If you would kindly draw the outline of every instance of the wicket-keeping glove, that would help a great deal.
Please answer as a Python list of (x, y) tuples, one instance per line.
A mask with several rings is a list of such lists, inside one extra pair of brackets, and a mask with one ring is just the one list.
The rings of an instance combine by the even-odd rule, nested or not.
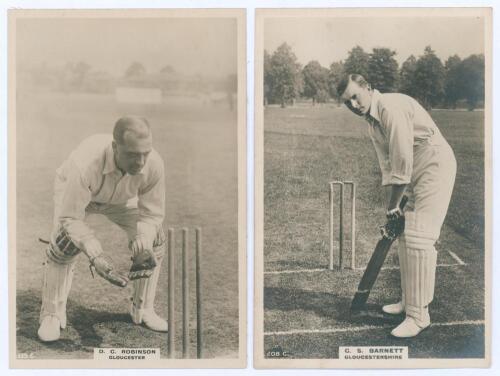
[(103, 278), (107, 280), (111, 283), (117, 286), (121, 287), (125, 287), (128, 282), (128, 278), (117, 271), (110, 260), (102, 255), (90, 258), (90, 265), (89, 267), (93, 277), (94, 276), (93, 271), (94, 270)]

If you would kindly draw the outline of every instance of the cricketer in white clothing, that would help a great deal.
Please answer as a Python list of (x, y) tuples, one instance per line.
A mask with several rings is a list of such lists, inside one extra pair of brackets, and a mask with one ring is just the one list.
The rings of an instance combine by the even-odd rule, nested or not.
[(347, 107), (357, 115), (365, 117), (369, 124), (369, 134), (376, 151), (382, 175), (382, 185), (387, 187), (388, 204), (387, 213), (391, 215), (398, 211), (403, 194), (407, 195), (409, 199), (404, 211), (405, 229), (399, 240), (398, 254), (400, 267), (402, 298), (398, 303), (386, 305), (382, 309), (388, 314), (406, 314), (405, 320), (390, 333), (396, 337), (414, 337), (431, 324), (428, 306), (434, 298), (435, 277), (437, 258), (435, 243), (438, 239), (447, 212), (453, 189), (456, 172), (456, 162), (453, 151), (426, 110), (414, 99), (406, 95), (397, 93), (382, 94), (371, 88), (370, 84), (360, 75), (350, 74), (340, 82), (337, 89)]
[(112, 135), (94, 135), (84, 140), (71, 154), (56, 172), (54, 188), (54, 224), (46, 259), (40, 318), (39, 338), (43, 341), (54, 341), (60, 338), (60, 329), (66, 327), (66, 304), (72, 281), (76, 257), (82, 252), (91, 260), (104, 254), (101, 244), (84, 220), (88, 214), (102, 214), (126, 232), (132, 254), (146, 249), (153, 252), (157, 264), (150, 277), (134, 280), (130, 311), (133, 323), (142, 324), (153, 330), (168, 331), (168, 323), (156, 314), (153, 306), (161, 263), (165, 249), (165, 236), (162, 229), (165, 207), (164, 165), (160, 156), (152, 147), (152, 134), (147, 119), (136, 117), (123, 117), (116, 122)]

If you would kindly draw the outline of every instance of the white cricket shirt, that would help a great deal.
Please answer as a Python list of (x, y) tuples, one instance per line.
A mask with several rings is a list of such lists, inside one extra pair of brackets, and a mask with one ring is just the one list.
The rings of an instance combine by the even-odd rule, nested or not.
[(440, 145), (445, 141), (436, 125), (426, 110), (414, 99), (404, 94), (396, 93), (381, 94), (378, 90), (373, 90), (372, 100), (369, 112), (365, 117), (370, 124), (369, 134), (375, 148), (382, 174), (382, 185), (399, 184), (409, 184), (413, 171), (413, 156), (414, 148), (425, 142)]
[(84, 222), (87, 206), (91, 203), (118, 206), (126, 206), (136, 202), (139, 213), (136, 232), (154, 239), (158, 226), (163, 223), (165, 208), (165, 196), (164, 165), (160, 156), (155, 150), (151, 151), (141, 172), (135, 175), (123, 174), (115, 164), (112, 146), (112, 135), (98, 134), (85, 139), (70, 155), (56, 172), (55, 202), (56, 200), (55, 221), (63, 225), (76, 245), (84, 249), (96, 246), (96, 240), (91, 229)]

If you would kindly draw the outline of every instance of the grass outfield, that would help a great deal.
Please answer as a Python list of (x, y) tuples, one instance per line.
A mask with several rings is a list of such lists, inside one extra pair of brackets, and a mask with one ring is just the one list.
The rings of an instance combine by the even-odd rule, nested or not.
[[(98, 276), (92, 280), (85, 257), (80, 255), (68, 304), (68, 328), (62, 332), (61, 340), (51, 344), (42, 343), (37, 339), (38, 316), (41, 303), (42, 265), (45, 247), (37, 241), (38, 237), (48, 237), (51, 229), (52, 217), (52, 187), (55, 170), (83, 138), (96, 133), (111, 133), (112, 127), (118, 116), (129, 113), (146, 115), (153, 126), (154, 146), (164, 159), (166, 167), (166, 216), (164, 227), (190, 227), (201, 226), (203, 230), (203, 245), (202, 284), (204, 296), (204, 349), (206, 357), (238, 357), (238, 270), (236, 113), (228, 111), (225, 107), (195, 107), (188, 103), (167, 103), (159, 107), (149, 107), (117, 105), (112, 97), (92, 95), (32, 94), (25, 93), (18, 97), (17, 126), (17, 349), (19, 353), (30, 354), (36, 358), (93, 358), (93, 347), (143, 347), (160, 348), (163, 357), (167, 351), (167, 334), (154, 332), (132, 324), (128, 315), (130, 288), (122, 289), (113, 286)], [(126, 271), (131, 264), (125, 234), (117, 227), (98, 215), (89, 219), (107, 254), (112, 258), (120, 270)], [(177, 235), (176, 285), (177, 351), (181, 350), (181, 274), (180, 231)], [(157, 312), (165, 318), (167, 314), (167, 263), (164, 259), (155, 306)], [(196, 328), (194, 282), (192, 278), (191, 285), (191, 327)], [(191, 334), (191, 355), (196, 356), (194, 328)], [(194, 257), (190, 274), (194, 279)]]
[[(351, 299), (362, 274), (362, 270), (324, 271), (328, 266), (329, 237), (328, 232), (328, 182), (334, 180), (354, 180), (357, 184), (356, 217), (356, 266), (361, 269), (366, 265), (379, 237), (378, 227), (384, 220), (383, 192), (380, 186), (380, 174), (375, 152), (368, 136), (365, 122), (351, 114), (347, 109), (334, 106), (285, 108), (269, 107), (265, 110), (264, 252), (265, 288), (264, 298), (265, 320), (265, 351), (278, 344), (298, 358), (322, 358), (337, 357), (337, 346), (372, 344), (377, 345), (402, 344), (387, 335), (395, 321), (382, 317), (375, 319), (375, 328), (358, 331), (367, 322), (351, 323), (347, 314)], [(458, 165), (457, 179), (447, 218), (437, 247), (439, 251), (435, 301), (431, 305), (432, 320), (440, 326), (407, 343), (412, 357), (458, 358), (484, 356), (484, 206), (484, 112), (433, 111), (431, 115), (455, 152)], [(387, 269), (381, 273), (370, 298), (371, 305), (388, 303), (398, 299), (399, 275), (396, 252), (391, 251), (386, 262)], [(349, 248), (349, 213), (347, 211), (345, 247)], [(349, 265), (350, 249), (346, 250), (345, 265)], [(323, 333), (311, 333), (315, 330), (327, 331)], [(445, 326), (449, 321), (457, 324)], [(475, 324), (465, 325), (466, 320)]]

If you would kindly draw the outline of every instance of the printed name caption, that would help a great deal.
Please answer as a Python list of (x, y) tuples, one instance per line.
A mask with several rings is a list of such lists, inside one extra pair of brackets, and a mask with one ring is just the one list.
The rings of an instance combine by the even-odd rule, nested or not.
[(339, 347), (339, 359), (342, 360), (408, 360), (408, 347), (404, 346), (356, 346), (354, 347)]
[(160, 348), (94, 348), (94, 360), (160, 360)]

